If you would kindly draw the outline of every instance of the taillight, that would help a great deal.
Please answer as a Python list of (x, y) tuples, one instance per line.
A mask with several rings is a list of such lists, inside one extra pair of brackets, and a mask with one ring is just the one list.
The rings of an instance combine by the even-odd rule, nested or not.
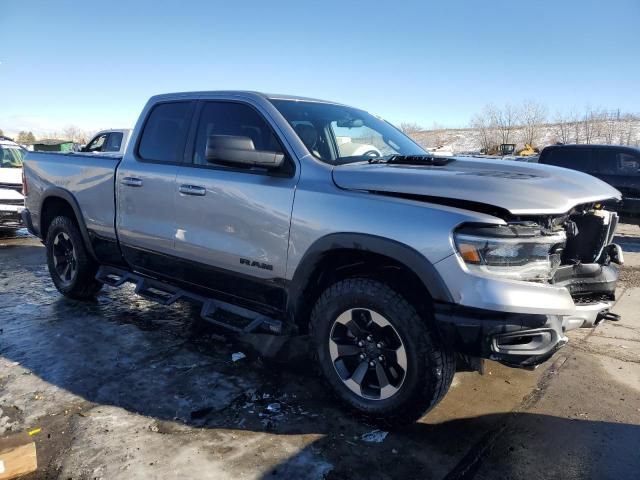
[(22, 170), (22, 193), (25, 198), (28, 194), (28, 187), (25, 174), (24, 167)]

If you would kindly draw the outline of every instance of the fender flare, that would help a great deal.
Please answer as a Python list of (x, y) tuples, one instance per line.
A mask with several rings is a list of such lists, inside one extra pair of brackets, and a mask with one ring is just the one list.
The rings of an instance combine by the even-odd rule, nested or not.
[[(43, 208), (47, 199), (52, 198), (58, 198), (67, 202), (71, 207), (74, 213), (82, 237), (84, 242), (85, 247), (93, 260), (97, 261), (97, 258), (93, 249), (88, 230), (85, 223), (80, 207), (75, 197), (71, 192), (60, 187), (50, 187), (43, 193), (40, 205), (40, 212), (38, 226), (40, 235), (43, 234), (42, 224), (43, 214)], [(42, 238), (43, 243), (47, 238)]]
[(316, 266), (325, 254), (338, 249), (352, 249), (365, 251), (386, 256), (402, 264), (415, 273), (435, 301), (453, 303), (453, 297), (443, 280), (431, 262), (410, 246), (390, 239), (374, 235), (358, 233), (334, 233), (320, 238), (313, 243), (305, 253), (297, 267), (290, 283), (287, 309), (294, 319), (303, 301), (303, 293)]

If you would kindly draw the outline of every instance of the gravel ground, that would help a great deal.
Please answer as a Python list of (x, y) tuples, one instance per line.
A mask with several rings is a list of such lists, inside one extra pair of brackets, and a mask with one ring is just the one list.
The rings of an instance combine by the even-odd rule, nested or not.
[[(0, 435), (39, 427), (43, 430), (36, 438), (40, 469), (26, 479), (271, 478), (303, 479), (482, 478), (635, 478), (640, 470), (640, 325), (640, 228), (622, 225), (617, 241), (623, 246), (629, 266), (623, 267), (618, 310), (624, 320), (570, 333), (571, 341), (553, 360), (534, 371), (514, 370), (488, 361), (487, 374), (458, 373), (446, 399), (419, 423), (401, 430), (368, 436), (376, 428), (357, 421), (339, 406), (313, 374), (304, 357), (292, 365), (267, 363), (236, 339), (200, 320), (188, 303), (164, 307), (139, 299), (130, 288), (104, 289), (95, 303), (66, 301), (54, 290), (45, 267), (41, 243), (21, 233), (17, 238), (0, 237)], [(246, 358), (233, 362), (232, 353), (243, 352)]]

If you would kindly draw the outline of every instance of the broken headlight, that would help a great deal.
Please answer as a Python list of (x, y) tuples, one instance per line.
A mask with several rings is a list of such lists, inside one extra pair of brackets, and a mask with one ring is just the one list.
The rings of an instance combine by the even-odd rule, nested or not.
[(457, 249), (459, 254), (471, 272), (483, 275), (523, 281), (547, 281), (551, 279), (560, 264), (562, 250), (566, 241), (566, 235), (563, 229), (550, 233), (543, 233), (538, 225), (508, 225), (504, 226), (486, 226), (464, 227), (456, 231), (454, 236)]

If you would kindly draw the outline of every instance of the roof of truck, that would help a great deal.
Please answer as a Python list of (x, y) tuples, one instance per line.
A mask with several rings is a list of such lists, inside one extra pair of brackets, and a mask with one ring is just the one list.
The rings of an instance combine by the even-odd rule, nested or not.
[(337, 102), (307, 97), (282, 94), (277, 94), (246, 90), (218, 90), (216, 91), (204, 91), (178, 92), (156, 95), (152, 97), (154, 99), (182, 97), (186, 97), (190, 98), (205, 95), (213, 95), (220, 94), (232, 96), (259, 96), (271, 100), (307, 101), (308, 102), (324, 103), (340, 105), (339, 101)]

